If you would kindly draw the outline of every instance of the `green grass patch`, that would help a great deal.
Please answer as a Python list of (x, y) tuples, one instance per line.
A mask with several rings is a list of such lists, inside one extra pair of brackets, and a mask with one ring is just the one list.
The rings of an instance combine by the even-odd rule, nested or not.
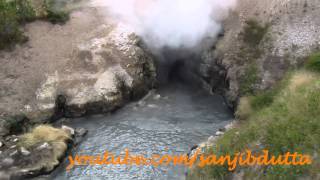
[[(14, 44), (19, 43), (21, 43), (27, 41), (27, 39), (19, 28), (20, 23), (30, 19), (31, 17), (32, 19), (32, 14), (29, 10), (29, 5), (26, 3), (15, 1), (8, 2), (5, 0), (0, 0), (0, 49), (11, 48)], [(24, 19), (23, 15), (27, 15)]]
[(259, 80), (258, 68), (256, 63), (259, 58), (264, 54), (265, 50), (259, 46), (262, 42), (266, 43), (269, 39), (265, 37), (270, 27), (268, 24), (262, 25), (253, 19), (247, 21), (240, 35), (242, 38), (243, 43), (239, 50), (237, 56), (240, 60), (246, 67), (245, 72), (239, 79), (240, 84), (239, 91), (241, 96), (246, 95), (254, 94), (256, 90), (254, 86)]
[[(249, 98), (254, 109), (246, 120), (239, 122), (240, 126), (229, 131), (217, 141), (216, 147), (208, 151), (208, 153), (223, 154), (232, 154), (236, 152), (242, 152), (246, 149), (259, 151), (267, 148), (272, 155), (282, 155), (288, 152), (296, 152), (304, 154), (308, 154), (313, 157), (313, 161), (312, 165), (296, 166), (289, 165), (285, 166), (259, 166), (252, 168), (238, 166), (237, 171), (241, 169), (244, 173), (244, 179), (250, 179), (254, 178), (263, 179), (301, 179), (305, 178), (314, 179), (318, 177), (320, 161), (319, 155), (320, 153), (320, 118), (319, 114), (320, 106), (320, 74), (304, 71), (291, 73), (289, 77), (284, 79), (279, 89)], [(197, 169), (191, 174), (189, 179), (196, 179), (201, 176), (204, 179), (222, 179), (231, 174), (226, 167), (213, 166), (201, 169)]]
[(258, 82), (259, 78), (258, 73), (258, 69), (255, 63), (250, 63), (252, 64), (248, 65), (246, 69), (244, 74), (240, 77), (240, 94), (243, 95), (253, 94), (254, 92), (254, 85)]
[(244, 28), (243, 35), (243, 41), (252, 47), (254, 47), (258, 46), (263, 39), (267, 33), (269, 28), (269, 25), (267, 24), (262, 25), (257, 21), (253, 19), (246, 21), (246, 24)]
[(36, 17), (35, 12), (33, 8), (29, 2), (30, 1), (24, 0), (15, 0), (11, 2), (13, 7), (17, 10), (16, 11), (18, 18), (19, 23), (23, 23), (30, 22), (36, 19)]
[(268, 90), (255, 92), (252, 96), (249, 97), (250, 101), (250, 105), (253, 110), (255, 111), (260, 110), (271, 105), (274, 101), (277, 95), (280, 93), (281, 89), (283, 89), (288, 85), (290, 77), (292, 74), (293, 73), (289, 71), (285, 77), (284, 76), (283, 80), (274, 85), (274, 87)]
[(320, 72), (320, 52), (319, 52), (312, 54), (307, 60), (306, 65), (305, 63), (305, 68), (310, 70), (313, 71)]

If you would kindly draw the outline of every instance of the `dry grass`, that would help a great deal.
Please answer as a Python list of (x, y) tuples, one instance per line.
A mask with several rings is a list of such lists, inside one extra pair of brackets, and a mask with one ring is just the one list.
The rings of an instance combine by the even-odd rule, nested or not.
[(250, 99), (249, 97), (242, 97), (240, 100), (236, 113), (236, 115), (235, 113), (237, 119), (242, 120), (247, 119), (252, 113), (252, 109)]
[(24, 134), (20, 138), (19, 146), (24, 147), (28, 149), (31, 149), (42, 144), (46, 142), (52, 147), (51, 151), (49, 155), (47, 154), (40, 158), (36, 165), (32, 165), (32, 168), (39, 167), (39, 166), (44, 168), (48, 171), (51, 171), (55, 166), (59, 164), (59, 160), (65, 153), (67, 149), (67, 142), (70, 138), (69, 134), (63, 130), (47, 125), (41, 125), (36, 127), (29, 133)]
[(305, 71), (301, 71), (293, 75), (291, 80), (289, 84), (289, 88), (291, 92), (295, 91), (297, 88), (302, 86), (306, 85), (315, 80), (316, 76), (314, 73)]
[(37, 144), (44, 142), (53, 143), (62, 142), (66, 142), (70, 137), (64, 130), (52, 127), (53, 126), (45, 125), (41, 125), (36, 127), (29, 133), (27, 133), (21, 136), (21, 145), (27, 148), (29, 148)]

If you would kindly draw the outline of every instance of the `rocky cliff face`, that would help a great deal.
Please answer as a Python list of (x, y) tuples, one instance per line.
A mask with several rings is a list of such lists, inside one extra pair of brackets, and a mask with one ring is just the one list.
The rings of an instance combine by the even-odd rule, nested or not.
[(236, 104), (239, 96), (270, 88), (280, 79), (284, 76), (285, 72), (290, 68), (300, 66), (304, 61), (306, 56), (315, 51), (320, 49), (320, 15), (320, 2), (317, 0), (272, 0), (268, 1), (250, 0), (239, 0), (237, 7), (233, 10), (228, 18), (224, 22), (224, 36), (220, 37), (215, 47), (203, 53), (201, 62), (198, 71), (203, 80), (203, 84), (214, 92), (222, 90), (226, 97), (232, 107)]

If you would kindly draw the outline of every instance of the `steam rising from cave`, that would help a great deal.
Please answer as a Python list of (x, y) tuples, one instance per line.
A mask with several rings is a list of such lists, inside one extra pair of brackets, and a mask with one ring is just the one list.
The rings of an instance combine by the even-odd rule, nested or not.
[(149, 48), (157, 50), (158, 49), (163, 49), (164, 47), (172, 49), (192, 49), (196, 51), (205, 46), (213, 43), (217, 35), (221, 29), (221, 22), (228, 14), (229, 10), (235, 6), (236, 0), (96, 0), (93, 2), (107, 7), (107, 11), (120, 21), (131, 26), (138, 35), (143, 38)]

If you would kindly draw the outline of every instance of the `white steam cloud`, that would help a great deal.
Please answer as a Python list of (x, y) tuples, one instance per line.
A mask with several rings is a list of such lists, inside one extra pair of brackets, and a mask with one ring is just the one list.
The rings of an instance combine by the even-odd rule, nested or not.
[(94, 2), (107, 7), (107, 11), (120, 20), (120, 21), (129, 25), (133, 28), (136, 34), (143, 38), (149, 47), (157, 49), (165, 47), (176, 48), (194, 48), (204, 43), (209, 43), (214, 41), (221, 28), (221, 22), (228, 14), (229, 10), (235, 6), (237, 0), (97, 0)]

